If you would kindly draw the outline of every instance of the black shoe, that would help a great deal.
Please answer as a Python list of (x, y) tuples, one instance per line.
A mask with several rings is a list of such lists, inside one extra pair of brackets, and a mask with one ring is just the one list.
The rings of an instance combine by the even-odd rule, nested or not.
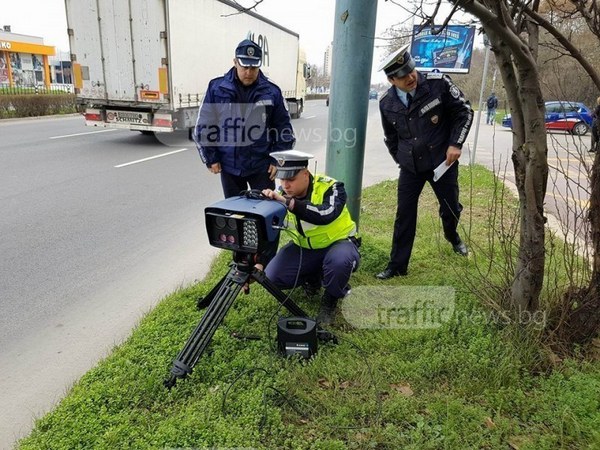
[(313, 297), (317, 295), (320, 291), (321, 287), (320, 281), (316, 283), (315, 283), (307, 281), (302, 284), (302, 288), (304, 292), (307, 297)]
[(459, 240), (458, 243), (452, 245), (454, 252), (462, 256), (468, 256), (468, 249), (467, 247), (462, 240)]
[(317, 323), (323, 325), (329, 325), (334, 322), (336, 308), (338, 300), (337, 298), (334, 298), (325, 292), (322, 297), (321, 301), (320, 310), (316, 318)]
[(324, 326), (330, 325), (334, 322), (335, 314), (335, 308), (328, 307), (322, 305), (320, 310), (316, 318), (316, 322), (321, 325), (326, 325)]
[(377, 279), (384, 280), (389, 279), (393, 277), (400, 276), (404, 276), (408, 273), (407, 272), (406, 270), (395, 270), (388, 268), (385, 269), (385, 270), (375, 275)]

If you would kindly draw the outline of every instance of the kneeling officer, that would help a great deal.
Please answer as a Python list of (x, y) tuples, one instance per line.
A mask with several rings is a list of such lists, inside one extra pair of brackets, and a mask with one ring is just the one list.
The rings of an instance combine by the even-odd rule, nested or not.
[(291, 236), (292, 241), (283, 247), (268, 264), (265, 270), (267, 277), (281, 289), (288, 289), (307, 283), (311, 284), (320, 283), (324, 289), (317, 321), (326, 325), (333, 322), (338, 301), (349, 292), (348, 282), (353, 271), (357, 270), (360, 260), (358, 248), (359, 244), (356, 234), (356, 225), (352, 218), (346, 205), (346, 194), (343, 183), (322, 175), (312, 175), (308, 169), (308, 162), (314, 155), (294, 150), (270, 153), (277, 162), (276, 178), (280, 179), (281, 185), (277, 190), (266, 189), (262, 191), (265, 196), (285, 204), (288, 209), (286, 219), (288, 232)]

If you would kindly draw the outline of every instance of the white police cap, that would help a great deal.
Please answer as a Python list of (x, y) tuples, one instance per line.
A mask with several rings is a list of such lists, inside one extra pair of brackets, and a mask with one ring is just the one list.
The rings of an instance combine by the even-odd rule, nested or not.
[(408, 74), (414, 70), (416, 66), (415, 62), (409, 51), (410, 44), (406, 44), (390, 55), (386, 59), (380, 66), (378, 70), (383, 70), (387, 76), (402, 77)]
[(276, 178), (283, 179), (287, 179), (292, 178), (302, 170), (307, 168), (310, 159), (314, 158), (314, 155), (296, 150), (289, 150), (285, 151), (271, 152), (270, 156), (274, 158), (277, 162), (276, 167), (277, 167)]

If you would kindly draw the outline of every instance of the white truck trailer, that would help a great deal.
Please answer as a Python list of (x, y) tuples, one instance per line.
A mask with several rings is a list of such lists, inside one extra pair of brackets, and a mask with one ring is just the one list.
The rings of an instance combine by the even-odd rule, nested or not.
[(298, 118), (303, 110), (309, 68), (299, 47), (299, 35), (251, 11), (245, 11), (237, 4), (228, 0), (65, 0), (72, 64), (77, 100), (85, 117), (86, 125), (135, 130), (146, 132), (167, 132), (190, 129), (194, 126), (209, 80), (227, 72), (233, 65), (234, 52), (238, 43), (248, 37), (258, 43), (263, 51), (263, 64), (261, 70), (280, 87), (287, 101), (291, 117)]

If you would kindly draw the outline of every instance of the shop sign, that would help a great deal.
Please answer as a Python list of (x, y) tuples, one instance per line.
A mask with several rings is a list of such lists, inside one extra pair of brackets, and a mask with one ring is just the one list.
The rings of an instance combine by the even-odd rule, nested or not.
[(0, 50), (10, 50), (11, 48), (11, 43), (9, 42), (4, 41), (0, 41)]

